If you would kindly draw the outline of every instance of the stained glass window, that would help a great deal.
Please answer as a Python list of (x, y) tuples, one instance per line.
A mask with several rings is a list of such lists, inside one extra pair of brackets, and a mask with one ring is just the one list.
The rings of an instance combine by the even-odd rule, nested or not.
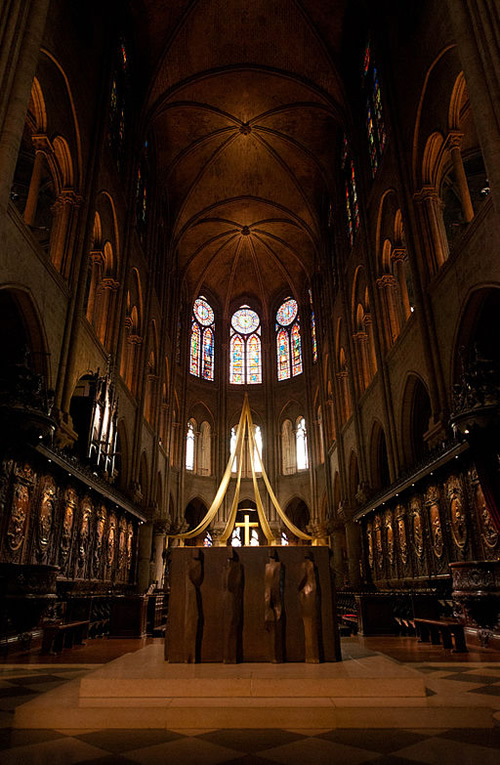
[(200, 339), (201, 333), (200, 328), (196, 322), (193, 322), (192, 326), (191, 339), (190, 364), (190, 373), (198, 377), (200, 373)]
[(284, 328), (278, 332), (277, 339), (278, 378), (278, 380), (288, 379), (290, 376), (290, 364), (289, 341), (288, 333)]
[(302, 359), (301, 344), (300, 329), (297, 321), (293, 326), (291, 332), (292, 360), (292, 373), (294, 377), (302, 372)]
[(297, 465), (297, 470), (304, 470), (309, 468), (308, 459), (307, 436), (305, 419), (302, 417), (298, 419), (296, 427), (296, 443)]
[(355, 236), (359, 226), (360, 217), (359, 216), (359, 208), (354, 165), (353, 160), (350, 154), (346, 137), (344, 136), (342, 159), (342, 167), (344, 172), (345, 186), (345, 202), (346, 210), (347, 232), (351, 246), (353, 245)]
[(215, 320), (214, 311), (204, 297), (200, 296), (195, 300), (193, 305), (190, 360), (190, 373), (205, 380), (214, 381), (215, 330)]
[(203, 369), (202, 373), (202, 377), (207, 380), (213, 380), (213, 366), (214, 344), (214, 339), (212, 329), (206, 328), (203, 334), (203, 350), (202, 365)]
[(286, 380), (303, 372), (302, 359), (300, 325), (297, 302), (292, 298), (287, 298), (281, 305), (276, 314), (277, 374), (278, 380)]
[(368, 44), (365, 50), (362, 69), (363, 75), (363, 84), (366, 100), (366, 125), (372, 175), (375, 175), (378, 166), (386, 143), (386, 134), (384, 120), (381, 91), (377, 69)]
[(318, 357), (317, 341), (316, 332), (315, 319), (315, 315), (312, 297), (312, 292), (309, 288), (309, 297), (311, 313), (311, 333), (312, 349), (313, 363), (317, 363)]
[(244, 305), (234, 313), (231, 319), (230, 360), (230, 383), (237, 384), (257, 384), (262, 382), (261, 337), (260, 317), (248, 305)]
[(257, 334), (252, 334), (247, 341), (247, 382), (250, 384), (261, 383), (261, 341)]
[(190, 420), (187, 427), (186, 440), (185, 466), (187, 470), (194, 471), (195, 465), (195, 431), (193, 423)]
[(122, 163), (126, 134), (126, 105), (128, 98), (129, 83), (128, 70), (128, 62), (125, 44), (122, 39), (116, 54), (116, 61), (114, 69), (109, 100), (109, 107), (108, 144), (119, 172), (122, 168)]
[(235, 335), (231, 338), (230, 349), (230, 382), (237, 384), (243, 384), (245, 380), (244, 379), (243, 370), (244, 342), (240, 335)]

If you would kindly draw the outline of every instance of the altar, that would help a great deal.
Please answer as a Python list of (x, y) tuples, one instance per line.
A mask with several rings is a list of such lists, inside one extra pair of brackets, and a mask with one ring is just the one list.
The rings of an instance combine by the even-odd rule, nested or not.
[(335, 615), (335, 595), (330, 562), (330, 550), (326, 547), (218, 547), (204, 548), (182, 547), (171, 549), (169, 565), (171, 589), (165, 645), (165, 659), (170, 663), (195, 662), (335, 662), (341, 660), (339, 639)]
[[(249, 401), (245, 393), (236, 441), (215, 497), (203, 520), (193, 529), (172, 536), (177, 544), (168, 551), (169, 609), (165, 642), (165, 660), (174, 663), (223, 662), (227, 663), (252, 662), (335, 662), (341, 659), (335, 607), (335, 594), (330, 550), (320, 537), (313, 537), (293, 524), (281, 508), (260, 458), (258, 475), (255, 463), (256, 445)], [(233, 465), (237, 465), (236, 484), (231, 506), (223, 531), (218, 536), (216, 546), (184, 547), (186, 540), (195, 539), (210, 527), (221, 507), (232, 476)], [(242, 510), (244, 520), (237, 523), (244, 447), (246, 438), (248, 442), (257, 518), (250, 522), (250, 510)], [(280, 545), (265, 513), (259, 487), (260, 478), (264, 484), (277, 516), (294, 538), (306, 543), (301, 545)], [(267, 545), (259, 546), (259, 532), (267, 540)]]

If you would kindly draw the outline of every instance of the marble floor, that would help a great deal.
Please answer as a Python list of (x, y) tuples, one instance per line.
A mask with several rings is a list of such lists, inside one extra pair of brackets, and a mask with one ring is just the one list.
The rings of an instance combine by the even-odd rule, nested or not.
[[(363, 763), (436, 763), (440, 765), (498, 765), (500, 758), (500, 656), (486, 652), (458, 657), (437, 647), (418, 652), (414, 641), (405, 648), (404, 638), (371, 639), (351, 638), (344, 642), (344, 651), (361, 652), (368, 650), (381, 653), (385, 656), (398, 655), (397, 661), (419, 671), (425, 679), (426, 694), (431, 705), (436, 702), (491, 710), (491, 727), (478, 729), (473, 727), (427, 728), (415, 727), (376, 729), (265, 729), (170, 730), (160, 729), (126, 730), (102, 728), (87, 730), (50, 729), (16, 730), (11, 725), (16, 707), (73, 680), (86, 676), (121, 652), (114, 641), (92, 641), (86, 649), (67, 651), (45, 663), (41, 656), (18, 657), (18, 661), (0, 664), (0, 762), (4, 765), (69, 765), (75, 763), (130, 763), (186, 765), (216, 765), (220, 763), (238, 763), (242, 765), (280, 763), (291, 765), (308, 763), (336, 765)], [(139, 649), (145, 645), (139, 641), (123, 641), (122, 651)]]

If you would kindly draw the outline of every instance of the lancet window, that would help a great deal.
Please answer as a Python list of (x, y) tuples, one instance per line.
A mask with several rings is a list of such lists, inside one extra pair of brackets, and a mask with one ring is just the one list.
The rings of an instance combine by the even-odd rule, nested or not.
[(215, 322), (214, 311), (204, 297), (200, 296), (194, 301), (193, 308), (191, 326), (190, 359), (190, 371), (193, 375), (209, 381), (214, 381), (214, 356), (215, 334)]
[(366, 125), (369, 148), (372, 175), (374, 175), (378, 167), (386, 142), (386, 134), (384, 120), (381, 91), (379, 77), (378, 73), (369, 44), (366, 46), (363, 64), (363, 84), (366, 102)]
[(262, 382), (261, 335), (261, 327), (259, 315), (247, 305), (243, 305), (233, 315), (231, 319), (230, 340), (230, 383), (237, 384), (256, 384)]
[(304, 470), (308, 469), (309, 465), (308, 455), (307, 436), (305, 419), (303, 417), (299, 417), (296, 424), (296, 452), (297, 470)]
[(149, 148), (147, 139), (144, 144), (143, 153), (137, 172), (136, 183), (136, 213), (137, 229), (139, 237), (143, 242), (146, 230), (148, 209), (148, 172)]
[(195, 423), (193, 420), (189, 420), (187, 427), (186, 440), (185, 463), (186, 470), (195, 471), (195, 450), (196, 440)]
[(302, 351), (300, 325), (297, 302), (291, 298), (287, 298), (282, 304), (278, 310), (276, 316), (277, 369), (278, 380), (285, 380), (302, 373), (303, 369), (302, 358)]
[(108, 144), (112, 153), (118, 170), (122, 170), (123, 160), (123, 153), (126, 135), (126, 116), (129, 62), (124, 41), (121, 40), (119, 47), (116, 64), (114, 69), (109, 100), (109, 113)]
[(345, 192), (345, 202), (347, 226), (347, 233), (351, 246), (353, 245), (355, 236), (359, 227), (359, 207), (356, 182), (354, 164), (350, 151), (346, 135), (344, 137), (341, 166), (344, 174)]
[[(253, 452), (253, 461), (256, 474), (262, 473), (262, 464), (261, 460), (263, 444), (262, 433), (260, 426), (253, 424), (255, 444)], [(247, 437), (243, 446), (242, 453), (243, 464), (242, 465), (242, 477), (247, 478), (252, 476), (251, 464), (249, 450), (249, 441)], [(232, 454), (236, 446), (238, 427), (236, 426), (231, 429), (230, 450)], [(233, 461), (232, 468), (233, 474), (238, 472), (238, 457)]]
[(317, 363), (318, 358), (317, 341), (316, 328), (315, 315), (312, 296), (312, 290), (308, 289), (311, 314), (311, 339), (312, 351), (313, 363)]

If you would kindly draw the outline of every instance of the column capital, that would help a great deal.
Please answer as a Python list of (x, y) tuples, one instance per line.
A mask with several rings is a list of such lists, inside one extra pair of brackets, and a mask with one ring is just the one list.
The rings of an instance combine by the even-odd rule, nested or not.
[(393, 274), (384, 274), (376, 280), (376, 284), (379, 289), (394, 289), (397, 285), (397, 280)]
[(32, 143), (34, 148), (37, 153), (53, 154), (53, 148), (52, 144), (50, 140), (46, 134), (35, 134), (31, 136)]
[(462, 141), (464, 136), (462, 132), (457, 130), (451, 130), (448, 135), (445, 141), (445, 148), (451, 152), (451, 150), (456, 149), (461, 150)]
[(77, 194), (71, 189), (63, 189), (56, 199), (51, 208), (51, 210), (55, 213), (66, 207), (77, 208), (81, 206), (84, 200), (82, 196)]
[(119, 287), (120, 287), (120, 283), (112, 278), (106, 277), (101, 280), (99, 287), (105, 290), (118, 291)]
[(391, 254), (391, 261), (395, 263), (404, 262), (407, 258), (407, 250), (403, 246), (398, 248), (394, 248)]
[(420, 190), (414, 193), (413, 198), (418, 204), (422, 204), (426, 202), (434, 200), (436, 201), (440, 201), (439, 195), (435, 187), (431, 185), (423, 185)]

